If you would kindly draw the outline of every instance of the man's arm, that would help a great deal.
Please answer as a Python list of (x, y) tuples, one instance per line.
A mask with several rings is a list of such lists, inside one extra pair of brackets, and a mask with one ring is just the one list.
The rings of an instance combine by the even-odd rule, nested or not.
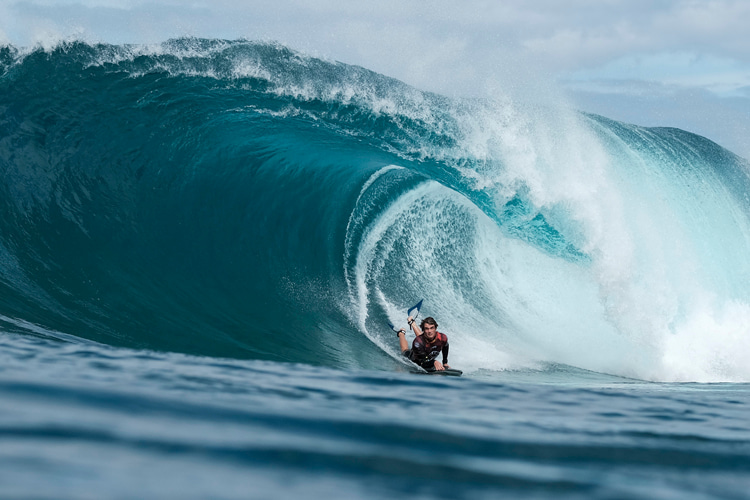
[(405, 337), (405, 331), (402, 327), (397, 334), (399, 340), (400, 348), (402, 353), (410, 348), (407, 341)]
[(442, 353), (443, 359), (442, 363), (436, 359), (433, 362), (433, 366), (436, 371), (441, 371), (451, 367), (447, 364), (448, 348), (448, 343), (442, 347)]

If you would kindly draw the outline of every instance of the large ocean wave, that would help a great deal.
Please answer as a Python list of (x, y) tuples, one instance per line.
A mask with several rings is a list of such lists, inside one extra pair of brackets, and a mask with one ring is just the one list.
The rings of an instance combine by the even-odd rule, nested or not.
[(361, 68), (313, 58), (274, 44), (239, 41), (181, 39), (154, 46), (120, 46), (65, 42), (49, 49), (0, 48), (0, 325), (4, 330), (77, 341), (206, 355), (365, 367), (397, 364), (397, 343), (385, 322), (404, 323), (405, 308), (424, 297), (424, 314), (435, 316), (450, 337), (452, 362), (467, 371), (539, 368), (552, 364), (652, 380), (749, 381), (750, 344), (750, 210), (748, 162), (702, 137), (676, 129), (639, 127), (573, 111), (563, 102), (535, 106), (503, 95), (493, 100), (447, 99)]

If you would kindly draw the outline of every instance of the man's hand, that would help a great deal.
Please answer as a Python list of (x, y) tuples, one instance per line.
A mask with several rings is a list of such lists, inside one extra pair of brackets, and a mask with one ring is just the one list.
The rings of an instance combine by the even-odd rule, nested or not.
[(435, 360), (434, 362), (434, 366), (435, 370), (440, 371), (446, 370), (442, 363), (438, 362), (440, 361)]

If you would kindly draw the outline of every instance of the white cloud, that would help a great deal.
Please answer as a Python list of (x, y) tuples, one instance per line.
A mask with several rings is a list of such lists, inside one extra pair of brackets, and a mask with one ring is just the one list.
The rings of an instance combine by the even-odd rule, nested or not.
[[(439, 54), (448, 40), (459, 40), (463, 46), (462, 60), (482, 62), (491, 59), (496, 47), (560, 71), (570, 71), (598, 65), (634, 52), (712, 51), (750, 64), (750, 37), (746, 37), (746, 21), (750, 16), (750, 2), (723, 0), (704, 1), (680, 0), (661, 2), (646, 0), (575, 1), (571, 2), (506, 0), (420, 1), (375, 0), (358, 2), (288, 0), (284, 2), (265, 0), (239, 2), (226, 0), (198, 1), (157, 0), (151, 2), (132, 0), (3, 0), (13, 13), (0, 21), (0, 28), (17, 36), (16, 44), (28, 42), (22, 30), (10, 30), (6, 26), (20, 23), (26, 26), (45, 20), (55, 23), (63, 33), (70, 24), (80, 25), (95, 38), (116, 42), (155, 42), (167, 36), (183, 34), (212, 37), (274, 38), (328, 53), (340, 58), (374, 52), (370, 47), (381, 41), (395, 43), (403, 40), (401, 51), (415, 50), (418, 57), (433, 47)], [(387, 40), (377, 37), (388, 34)]]

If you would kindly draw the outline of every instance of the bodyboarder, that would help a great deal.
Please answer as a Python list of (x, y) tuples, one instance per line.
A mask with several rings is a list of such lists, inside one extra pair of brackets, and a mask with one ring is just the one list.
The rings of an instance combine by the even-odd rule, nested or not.
[[(402, 354), (427, 371), (442, 371), (450, 367), (448, 364), (448, 353), (449, 347), (447, 335), (437, 331), (438, 325), (434, 318), (429, 317), (424, 318), (419, 326), (410, 315), (407, 322), (416, 335), (410, 350), (405, 335), (405, 331), (402, 327), (397, 333)], [(438, 361), (437, 358), (442, 351), (442, 362)]]

